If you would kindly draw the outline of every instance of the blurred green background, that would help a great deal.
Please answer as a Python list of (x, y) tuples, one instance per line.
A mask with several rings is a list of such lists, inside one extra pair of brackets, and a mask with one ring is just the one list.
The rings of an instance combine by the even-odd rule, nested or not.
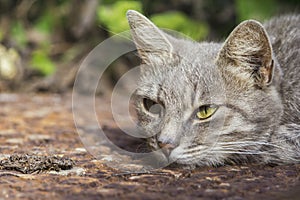
[[(125, 15), (127, 9), (133, 9), (142, 13), (152, 20), (157, 26), (178, 31), (198, 41), (207, 40), (222, 41), (238, 23), (246, 19), (256, 19), (262, 22), (274, 16), (289, 13), (299, 13), (300, 0), (144, 0), (140, 1), (130, 0), (119, 1), (113, 0), (75, 0), (71, 1), (63, 0), (0, 0), (0, 92), (13, 90), (24, 91), (48, 91), (61, 92), (72, 88), (77, 69), (83, 59), (91, 49), (110, 36), (129, 29)], [(130, 66), (130, 60), (125, 60), (117, 63), (126, 67)], [(107, 79), (113, 79), (115, 70)]]

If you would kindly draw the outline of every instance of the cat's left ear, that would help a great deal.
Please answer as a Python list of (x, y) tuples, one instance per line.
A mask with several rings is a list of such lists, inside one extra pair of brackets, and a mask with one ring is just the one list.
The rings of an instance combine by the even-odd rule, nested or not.
[[(260, 86), (258, 87), (263, 87), (270, 84), (272, 80), (273, 72), (273, 68), (272, 47), (267, 34), (263, 26), (258, 22), (254, 20), (250, 20), (243, 22), (234, 29), (225, 42), (223, 47), (219, 53), (218, 60), (222, 62), (227, 62), (227, 66), (231, 66), (231, 69), (224, 69), (235, 73), (234, 75), (246, 80), (251, 77), (254, 84)], [(220, 63), (220, 64), (224, 66), (224, 63)], [(237, 68), (232, 70), (232, 67)]]

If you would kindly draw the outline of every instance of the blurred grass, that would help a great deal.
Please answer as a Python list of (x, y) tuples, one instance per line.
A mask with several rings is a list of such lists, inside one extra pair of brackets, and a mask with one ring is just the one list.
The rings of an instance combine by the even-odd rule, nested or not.
[(55, 15), (52, 15), (54, 14), (49, 12), (51, 11), (46, 11), (37, 21), (34, 27), (35, 27), (36, 30), (41, 32), (45, 34), (51, 34), (55, 25), (56, 20), (57, 22)]
[[(194, 1), (178, 0), (174, 1), (168, 0), (143, 0), (139, 1), (135, 0), (76, 0), (72, 1), (62, 0), (26, 1), (27, 0), (0, 1), (0, 44), (9, 49), (13, 48), (21, 55), (22, 61), (26, 62), (24, 65), (28, 71), (35, 71), (26, 74), (36, 74), (42, 77), (52, 75), (63, 62), (70, 62), (71, 59), (63, 59), (70, 51), (75, 52), (74, 57), (80, 55), (85, 56), (81, 47), (93, 44), (98, 41), (102, 41), (108, 37), (130, 29), (126, 17), (127, 10), (131, 9), (136, 10), (147, 16), (151, 20), (159, 27), (173, 30), (179, 32), (188, 36), (195, 40), (201, 41), (213, 35), (213, 39), (223, 38), (241, 21), (248, 19), (256, 19), (263, 22), (267, 19), (280, 13), (290, 11), (294, 12), (299, 10), (300, 0), (228, 0)], [(89, 31), (86, 26), (85, 18), (90, 12), (94, 13)], [(77, 38), (72, 33), (78, 26), (86, 33)], [(94, 9), (86, 9), (90, 1), (96, 1)], [(227, 27), (225, 31), (219, 27)], [(81, 41), (83, 44), (77, 46)]]
[(209, 31), (208, 25), (202, 22), (198, 22), (189, 18), (184, 14), (181, 12), (175, 11), (171, 11), (173, 12), (168, 12), (157, 14), (151, 16), (150, 20), (154, 22), (158, 27), (163, 28), (174, 30), (186, 35), (197, 41), (205, 39)]
[(116, 1), (115, 3), (111, 4), (106, 4), (99, 6), (97, 14), (98, 20), (99, 23), (104, 25), (108, 30), (110, 35), (113, 35), (130, 29), (126, 18), (126, 11), (130, 9), (142, 12), (142, 6), (141, 2), (137, 1)]
[(48, 52), (41, 49), (37, 50), (32, 53), (32, 57), (30, 63), (32, 68), (38, 71), (41, 75), (46, 76), (50, 75), (54, 73), (56, 69), (55, 65), (48, 55)]
[(235, 0), (235, 2), (237, 13), (238, 22), (240, 22), (249, 19), (255, 19), (261, 21), (263, 21), (269, 18), (274, 15), (277, 10), (278, 6), (278, 1), (274, 0)]
[(11, 31), (11, 36), (17, 44), (19, 47), (24, 48), (25, 48), (26, 44), (27, 44), (27, 40), (26, 31), (24, 27), (23, 26), (22, 22), (18, 21), (16, 21), (12, 26), (11, 30), (10, 33)]
[[(173, 11), (167, 12), (151, 15), (150, 20), (154, 22), (158, 27), (172, 30), (177, 31), (190, 37), (196, 40), (202, 40), (207, 36), (208, 32), (208, 27), (205, 23), (196, 21), (191, 19), (183, 13), (179, 11)], [(97, 14), (99, 23), (104, 25), (108, 30), (109, 34), (112, 35), (125, 31), (129, 30), (129, 26), (126, 17), (126, 13), (129, 9), (138, 11), (142, 14), (142, 3), (139, 1), (115, 1), (113, 4), (111, 0), (107, 5), (103, 5), (98, 8)]]

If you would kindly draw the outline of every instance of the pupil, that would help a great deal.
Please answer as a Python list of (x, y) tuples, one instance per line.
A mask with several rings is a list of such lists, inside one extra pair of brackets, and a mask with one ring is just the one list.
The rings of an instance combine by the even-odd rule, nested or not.
[(143, 102), (144, 106), (146, 110), (153, 114), (159, 114), (161, 112), (161, 108), (160, 104), (157, 103), (149, 99), (145, 98), (144, 97)]
[(149, 111), (151, 106), (153, 105), (153, 101), (150, 100), (145, 98), (144, 100), (143, 98), (143, 103), (146, 110)]
[(161, 109), (160, 105), (158, 104), (154, 104), (150, 107), (149, 112), (150, 112), (154, 114), (159, 114)]

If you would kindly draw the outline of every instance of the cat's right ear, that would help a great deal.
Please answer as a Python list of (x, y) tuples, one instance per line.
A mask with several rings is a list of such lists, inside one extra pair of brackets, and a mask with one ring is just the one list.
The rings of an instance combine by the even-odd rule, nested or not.
[(225, 42), (224, 45), (219, 53), (218, 60), (221, 66), (227, 66), (225, 70), (228, 72), (232, 72), (234, 76), (238, 76), (240, 79), (256, 85), (262, 87), (269, 85), (272, 81), (273, 69), (274, 64), (273, 59), (272, 47), (267, 34), (263, 26), (258, 22), (254, 20), (249, 20), (243, 22), (234, 29)]
[(144, 16), (138, 12), (133, 10), (127, 10), (127, 18), (131, 29), (132, 37), (137, 48), (141, 58), (146, 64), (151, 65), (163, 64), (167, 62), (172, 56), (173, 48), (169, 40), (167, 39), (165, 34), (148, 19)]

